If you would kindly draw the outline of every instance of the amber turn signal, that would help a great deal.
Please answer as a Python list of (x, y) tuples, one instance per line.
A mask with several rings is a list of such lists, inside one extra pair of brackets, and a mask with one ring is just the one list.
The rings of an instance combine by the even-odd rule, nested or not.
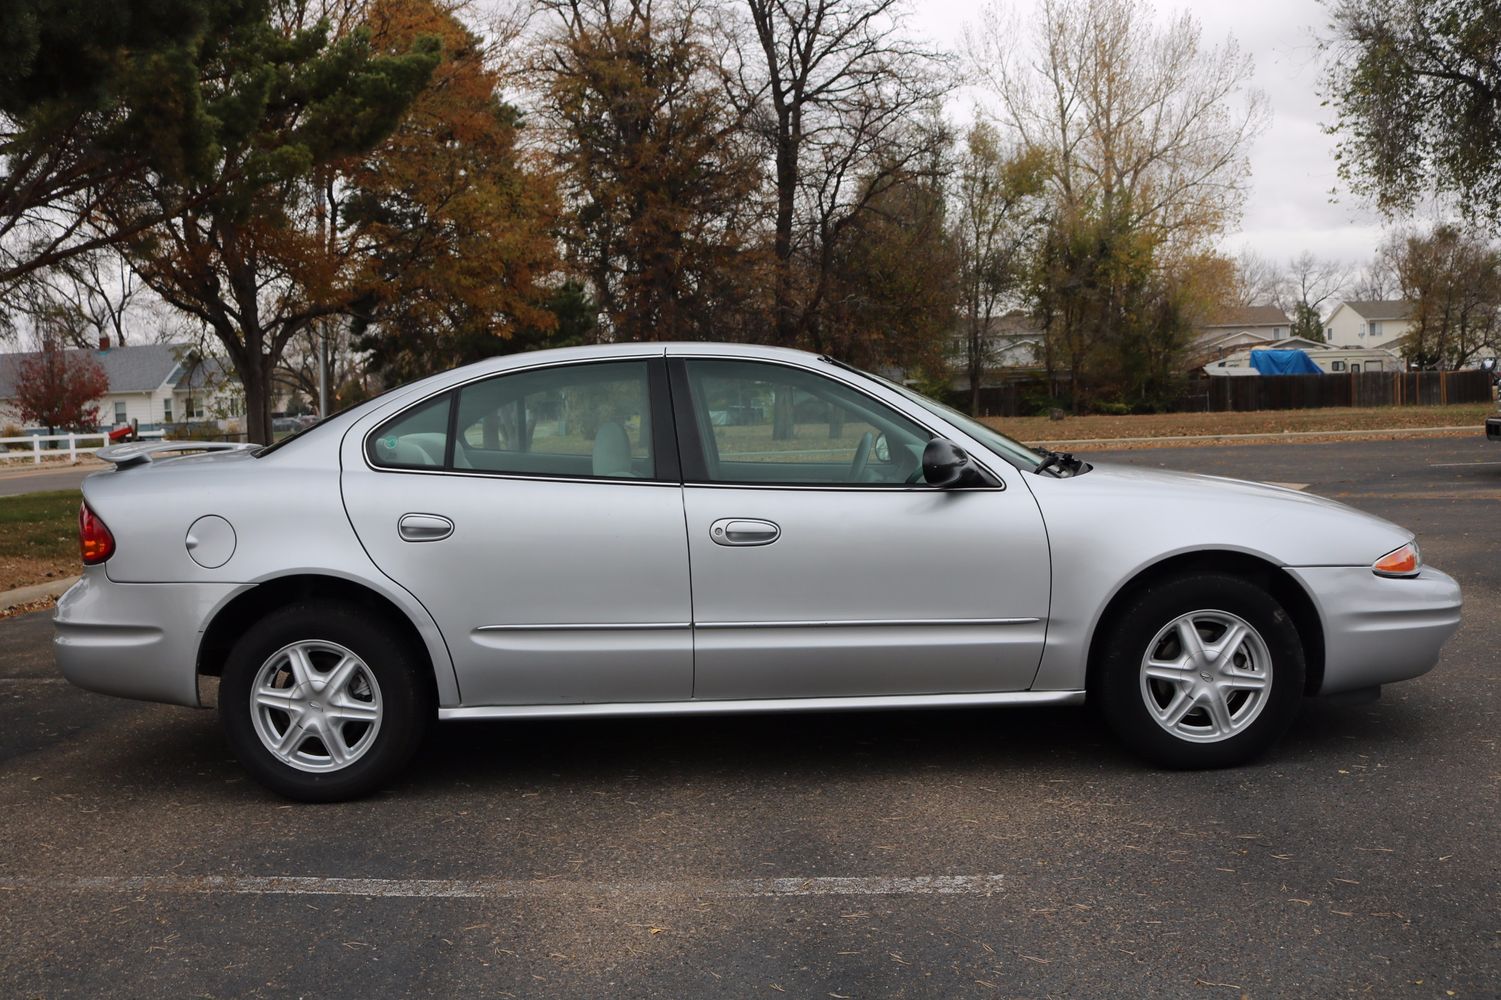
[(1411, 542), (1379, 558), (1372, 566), (1373, 572), (1380, 576), (1395, 577), (1408, 577), (1417, 575), (1421, 566), (1420, 554), (1416, 544)]

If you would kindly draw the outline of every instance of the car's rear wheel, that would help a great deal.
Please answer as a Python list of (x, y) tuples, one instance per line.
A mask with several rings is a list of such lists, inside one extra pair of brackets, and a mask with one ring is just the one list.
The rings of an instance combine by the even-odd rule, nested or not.
[(354, 607), (327, 603), (303, 603), (276, 610), (247, 630), (230, 652), (220, 684), (220, 718), (234, 754), (258, 781), (280, 794), (301, 801), (335, 801), (366, 795), (391, 779), (418, 748), (433, 714), (432, 700), (408, 641), (385, 622)]
[(1291, 724), (1302, 698), (1305, 668), (1302, 646), (1295, 625), (1285, 609), (1263, 588), (1237, 576), (1203, 573), (1152, 583), (1130, 596), (1104, 632), (1095, 692), (1106, 720), (1128, 746), (1151, 761), (1173, 768), (1208, 768), (1230, 766), (1251, 760), (1269, 749)]

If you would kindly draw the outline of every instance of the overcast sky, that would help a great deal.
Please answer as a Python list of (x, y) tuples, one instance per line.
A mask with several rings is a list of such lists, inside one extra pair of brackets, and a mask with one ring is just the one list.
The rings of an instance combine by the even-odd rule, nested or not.
[[(1342, 188), (1332, 200), (1331, 193), (1340, 187), (1333, 159), (1333, 142), (1319, 127), (1329, 116), (1317, 97), (1320, 68), (1314, 34), (1327, 24), (1322, 6), (1315, 0), (1158, 0), (1155, 6), (1160, 19), (1187, 8), (1201, 24), (1206, 48), (1232, 35), (1255, 62), (1254, 84), (1267, 95), (1273, 119), (1250, 153), (1252, 184), (1239, 229), (1225, 239), (1225, 249), (1232, 253), (1246, 246), (1283, 263), (1305, 249), (1360, 265), (1369, 260), (1383, 233), (1379, 217)], [(947, 48), (959, 49), (965, 24), (977, 22), (986, 0), (913, 0), (913, 27)], [(1031, 8), (1031, 0), (1008, 0), (1023, 11)], [(967, 107), (955, 107), (955, 117), (968, 118)], [(972, 105), (973, 96), (960, 101)]]

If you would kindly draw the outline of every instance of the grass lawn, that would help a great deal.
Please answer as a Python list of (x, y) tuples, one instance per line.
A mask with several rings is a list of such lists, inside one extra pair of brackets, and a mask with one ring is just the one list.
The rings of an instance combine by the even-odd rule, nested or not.
[(77, 527), (80, 492), (75, 490), (0, 497), (0, 591), (75, 575), (81, 571)]
[(984, 418), (984, 422), (1023, 442), (1062, 442), (1095, 439), (1192, 435), (1223, 435), (1294, 432), (1375, 431), (1397, 428), (1467, 427), (1482, 435), (1485, 417), (1497, 411), (1492, 402), (1444, 406), (1416, 407), (1335, 408), (1217, 413), (1184, 413), (1117, 416), (1103, 415), (1069, 416), (1055, 422), (1045, 417)]

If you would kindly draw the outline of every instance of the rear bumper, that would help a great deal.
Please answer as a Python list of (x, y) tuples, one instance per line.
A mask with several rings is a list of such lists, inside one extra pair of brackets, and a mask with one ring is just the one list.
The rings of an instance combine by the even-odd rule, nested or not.
[(1318, 607), (1323, 622), (1325, 654), (1324, 673), (1319, 695), (1351, 691), (1420, 676), (1436, 664), (1443, 644), (1459, 626), (1462, 602), (1459, 585), (1444, 573), (1425, 567), (1415, 579), (1380, 578), (1365, 567), (1306, 567), (1287, 570), (1301, 582)]
[(92, 567), (59, 599), (54, 620), (54, 651), (63, 676), (81, 688), (114, 696), (192, 706), (198, 706), (196, 657), (202, 634), (214, 611), (245, 586), (238, 584), (129, 584), (110, 581), (102, 567)]
[(1496, 441), (1501, 441), (1501, 416), (1486, 417), (1485, 425), (1486, 435), (1489, 440)]

